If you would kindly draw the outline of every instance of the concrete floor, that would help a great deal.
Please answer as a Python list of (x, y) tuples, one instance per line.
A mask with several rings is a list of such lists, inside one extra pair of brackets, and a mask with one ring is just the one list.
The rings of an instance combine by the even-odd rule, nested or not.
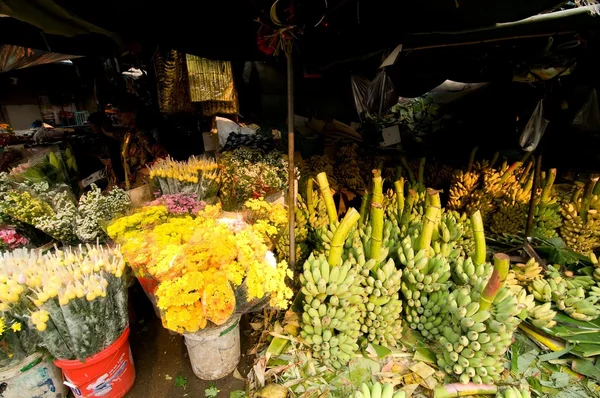
[[(138, 284), (130, 289), (130, 295), (135, 319), (132, 319), (130, 342), (137, 374), (135, 384), (127, 395), (128, 398), (167, 398), (186, 397), (201, 398), (205, 397), (204, 389), (215, 385), (220, 391), (217, 397), (228, 398), (231, 391), (245, 390), (245, 383), (231, 376), (215, 381), (209, 382), (198, 379), (193, 373), (182, 335), (171, 335), (162, 325), (160, 320), (156, 316), (149, 301), (144, 294)], [(242, 355), (238, 370), (242, 376), (246, 376), (252, 365), (253, 358), (246, 355), (249, 347), (247, 332), (249, 329), (248, 320), (242, 317), (241, 326), (241, 349)], [(187, 377), (187, 384), (183, 387), (176, 386), (175, 381), (178, 376)]]

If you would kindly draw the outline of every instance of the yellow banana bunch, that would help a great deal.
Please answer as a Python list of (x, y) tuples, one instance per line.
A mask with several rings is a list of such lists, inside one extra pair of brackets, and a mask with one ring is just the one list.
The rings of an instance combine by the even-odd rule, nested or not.
[(355, 392), (352, 398), (405, 398), (407, 394), (403, 391), (399, 391), (394, 394), (394, 388), (392, 384), (382, 384), (377, 382), (370, 386), (365, 383), (362, 383), (360, 390)]

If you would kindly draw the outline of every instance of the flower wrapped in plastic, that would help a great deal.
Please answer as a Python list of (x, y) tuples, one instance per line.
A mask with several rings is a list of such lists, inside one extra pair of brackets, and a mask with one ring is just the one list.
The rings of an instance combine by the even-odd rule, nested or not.
[[(254, 230), (253, 226), (236, 217), (227, 217), (218, 206), (208, 205), (194, 215), (186, 212), (169, 212), (166, 217), (146, 228), (123, 228), (123, 224), (132, 225), (129, 221), (116, 220), (114, 228), (109, 227), (109, 234), (118, 242), (122, 243), (121, 249), (125, 258), (133, 269), (140, 282), (159, 311), (164, 327), (179, 333), (192, 333), (202, 329), (227, 322), (233, 315), (257, 310), (267, 305), (283, 308), (288, 307), (292, 292), (286, 284), (286, 278), (292, 276), (285, 263), (277, 264), (262, 235)], [(137, 214), (152, 214), (151, 209), (141, 208)]]
[(41, 345), (59, 359), (76, 359), (83, 360), (101, 351), (113, 343), (123, 332), (128, 323), (127, 290), (123, 275), (125, 264), (118, 248), (113, 249), (98, 245), (87, 245), (44, 253), (38, 250), (18, 249), (10, 253), (0, 254), (0, 306), (16, 319), (21, 319), (31, 329), (36, 331)]
[(74, 232), (74, 225), (77, 213), (77, 205), (71, 189), (66, 185), (57, 185), (52, 187), (46, 182), (42, 182), (33, 184), (13, 182), (4, 183), (0, 194), (0, 213), (20, 222), (31, 225), (55, 239), (67, 244), (73, 244), (77, 242), (77, 238)]
[(216, 162), (212, 159), (205, 156), (199, 157), (192, 156), (186, 161), (176, 161), (169, 157), (156, 161), (150, 168), (150, 177), (155, 185), (160, 189), (163, 195), (169, 195), (181, 193), (188, 194), (194, 194), (200, 200), (212, 197), (216, 195), (219, 189), (220, 183), (220, 171)]

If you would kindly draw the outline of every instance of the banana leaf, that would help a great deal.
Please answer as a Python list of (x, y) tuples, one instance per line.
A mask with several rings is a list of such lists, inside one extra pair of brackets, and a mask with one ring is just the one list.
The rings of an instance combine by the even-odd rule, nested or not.
[(574, 348), (571, 353), (581, 356), (585, 358), (587, 358), (595, 356), (600, 355), (600, 345), (596, 344), (582, 343), (574, 347)]
[[(558, 312), (554, 319), (554, 320), (562, 324), (560, 325), (568, 328), (568, 324), (578, 328), (583, 328), (589, 331), (596, 330), (600, 331), (600, 324), (598, 319), (590, 322), (576, 320), (561, 312)], [(555, 328), (550, 329), (554, 330)]]
[(600, 345), (600, 334), (597, 332), (593, 332), (589, 333), (581, 334), (570, 336), (563, 336), (562, 338), (567, 341), (576, 344), (583, 343), (596, 345)]
[(581, 359), (576, 359), (572, 361), (571, 366), (572, 370), (587, 377), (593, 378), (600, 381), (600, 369), (589, 360)]

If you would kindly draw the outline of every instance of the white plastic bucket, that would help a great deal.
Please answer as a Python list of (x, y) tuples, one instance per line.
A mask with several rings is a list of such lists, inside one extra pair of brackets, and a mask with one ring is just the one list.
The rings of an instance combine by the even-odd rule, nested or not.
[(7, 398), (25, 398), (42, 397), (62, 398), (67, 397), (69, 389), (63, 384), (62, 373), (47, 357), (41, 353), (35, 353), (24, 359), (18, 363), (0, 370), (0, 397)]
[(203, 380), (216, 380), (224, 377), (232, 373), (237, 366), (240, 360), (240, 335), (239, 326), (240, 316), (233, 316), (230, 320), (220, 326), (205, 329), (193, 334), (184, 334), (184, 340), (187, 347), (193, 371), (196, 376)]

